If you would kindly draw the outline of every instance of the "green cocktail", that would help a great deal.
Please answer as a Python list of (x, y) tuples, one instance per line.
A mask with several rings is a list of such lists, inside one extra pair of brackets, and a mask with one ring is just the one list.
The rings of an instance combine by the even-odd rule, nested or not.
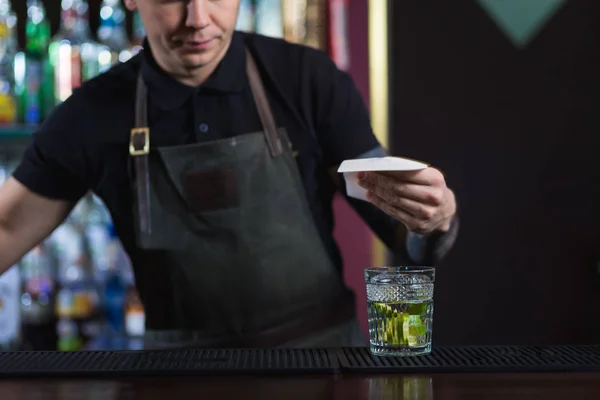
[(433, 268), (417, 267), (386, 267), (366, 269), (365, 274), (367, 289), (368, 316), (371, 352), (376, 355), (402, 356), (428, 354), (431, 350), (431, 330), (433, 310), (433, 292), (434, 272)]

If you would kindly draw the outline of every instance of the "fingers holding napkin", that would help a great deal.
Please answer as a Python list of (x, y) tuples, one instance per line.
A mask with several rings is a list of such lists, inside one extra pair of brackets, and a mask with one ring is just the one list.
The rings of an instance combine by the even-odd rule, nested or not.
[(409, 232), (421, 234), (428, 234), (434, 232), (447, 232), (450, 228), (452, 220), (456, 213), (456, 202), (454, 194), (447, 186), (443, 175), (438, 169), (431, 167), (424, 163), (400, 157), (380, 157), (344, 161), (339, 167), (338, 172), (343, 173), (346, 181), (346, 188), (348, 196), (369, 202), (405, 225)]

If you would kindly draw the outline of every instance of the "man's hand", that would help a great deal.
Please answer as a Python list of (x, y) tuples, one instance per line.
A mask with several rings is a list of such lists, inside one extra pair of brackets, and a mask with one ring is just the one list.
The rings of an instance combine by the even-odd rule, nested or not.
[(456, 205), (454, 193), (447, 187), (443, 174), (435, 168), (428, 168), (418, 171), (359, 172), (359, 184), (367, 190), (367, 198), (374, 205), (404, 224), (410, 232), (425, 234), (437, 231), (444, 232), (449, 230), (452, 219), (456, 212)]

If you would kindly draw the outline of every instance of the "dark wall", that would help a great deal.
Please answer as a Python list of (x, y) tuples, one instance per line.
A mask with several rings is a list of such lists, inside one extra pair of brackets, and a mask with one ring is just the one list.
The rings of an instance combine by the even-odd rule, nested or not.
[(559, 10), (526, 48), (518, 49), (501, 31), (475, 0), (398, 0), (391, 2), (391, 114), (392, 148), (395, 154), (426, 160), (442, 169), (457, 195), (462, 226), (459, 240), (454, 250), (438, 269), (434, 323), (434, 343), (600, 343), (600, 275), (596, 264), (600, 261), (600, 166), (594, 158), (600, 146), (600, 0), (570, 0)]
[[(52, 33), (54, 35), (58, 31), (60, 23), (61, 0), (42, 0), (46, 9), (47, 15), (51, 23)], [(18, 19), (19, 41), (22, 47), (24, 45), (25, 31), (26, 5), (27, 0), (12, 0), (11, 2), (13, 10), (17, 13)], [(89, 6), (89, 11), (90, 27), (92, 32), (95, 36), (99, 23), (99, 13), (101, 0), (88, 0)], [(131, 16), (129, 12), (127, 12), (127, 27), (129, 32), (131, 33)]]

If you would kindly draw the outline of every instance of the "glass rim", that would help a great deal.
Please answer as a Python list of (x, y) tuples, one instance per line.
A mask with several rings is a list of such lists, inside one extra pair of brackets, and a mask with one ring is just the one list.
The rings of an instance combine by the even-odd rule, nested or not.
[(402, 273), (400, 272), (413, 273), (427, 273), (435, 271), (435, 267), (429, 266), (380, 266), (378, 267), (370, 267), (363, 270), (366, 272), (374, 272), (372, 273), (381, 272), (395, 272)]

